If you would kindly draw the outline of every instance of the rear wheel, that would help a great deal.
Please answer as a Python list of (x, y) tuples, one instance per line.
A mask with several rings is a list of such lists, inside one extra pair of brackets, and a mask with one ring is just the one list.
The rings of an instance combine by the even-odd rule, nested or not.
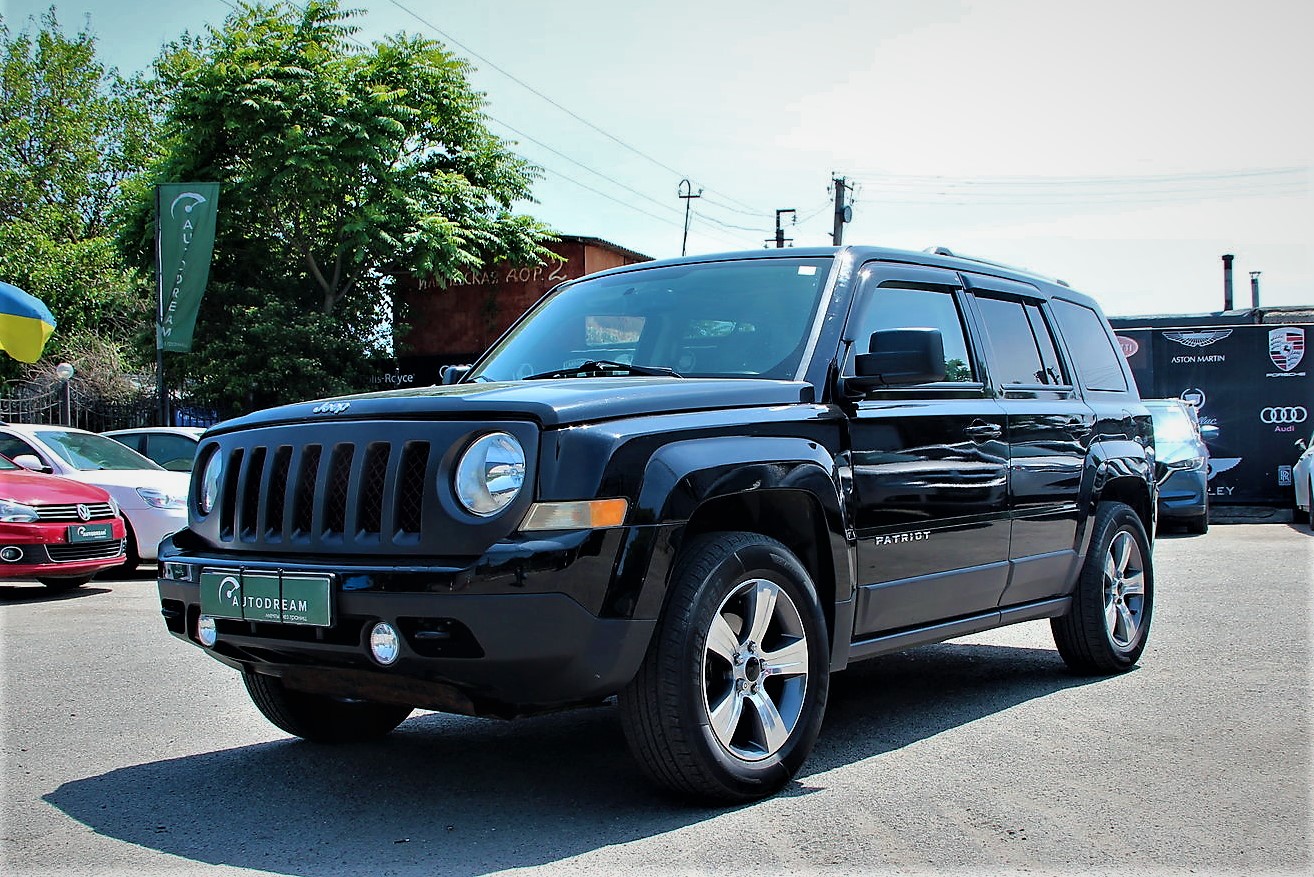
[(412, 707), (336, 698), (286, 689), (280, 679), (244, 671), (243, 681), (254, 704), (270, 722), (290, 734), (313, 742), (326, 743), (361, 742), (381, 738), (393, 730), (411, 714)]
[(776, 791), (795, 774), (810, 752), (820, 727), (828, 692), (829, 650), (824, 620), (812, 580), (798, 559), (782, 544), (761, 534), (741, 533), (710, 534), (690, 541), (676, 567), (668, 605), (639, 672), (619, 696), (622, 721), (629, 745), (646, 773), (656, 782), (678, 792), (711, 801), (730, 802), (755, 799)]
[(1153, 610), (1154, 590), (1152, 558), (1149, 542), (1139, 516), (1123, 502), (1100, 503), (1095, 518), (1092, 542), (1067, 614), (1050, 622), (1059, 653), (1069, 667), (1078, 673), (1109, 674), (1126, 671), (1134, 665), (1145, 648)]

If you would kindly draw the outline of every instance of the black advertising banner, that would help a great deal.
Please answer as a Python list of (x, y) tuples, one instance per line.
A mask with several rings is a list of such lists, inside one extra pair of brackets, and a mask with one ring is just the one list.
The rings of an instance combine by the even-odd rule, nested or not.
[(1182, 398), (1196, 404), (1202, 425), (1217, 425), (1218, 435), (1208, 442), (1211, 455), (1209, 489), (1213, 501), (1225, 504), (1291, 504), (1293, 496), (1292, 466), (1299, 454), (1295, 441), (1310, 434), (1314, 404), (1314, 365), (1306, 349), (1313, 325), (1235, 325), (1230, 326), (1159, 329), (1121, 329), (1117, 333), (1143, 398)]

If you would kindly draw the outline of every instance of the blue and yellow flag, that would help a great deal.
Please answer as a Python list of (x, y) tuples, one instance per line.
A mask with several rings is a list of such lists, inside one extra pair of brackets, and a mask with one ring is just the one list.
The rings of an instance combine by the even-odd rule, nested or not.
[(35, 363), (41, 355), (46, 342), (55, 329), (56, 321), (47, 306), (39, 299), (8, 283), (0, 281), (0, 347), (15, 359), (28, 363)]
[(193, 330), (207, 281), (215, 235), (219, 183), (170, 183), (157, 186), (157, 266), (159, 289), (157, 331), (157, 349), (176, 352), (191, 351)]

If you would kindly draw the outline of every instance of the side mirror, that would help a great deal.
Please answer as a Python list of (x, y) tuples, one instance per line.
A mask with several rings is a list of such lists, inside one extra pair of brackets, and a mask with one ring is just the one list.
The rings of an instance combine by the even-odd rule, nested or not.
[(471, 365), (445, 365), (440, 368), (440, 383), (443, 385), (450, 385), (458, 383), (470, 371)]
[(1203, 440), (1208, 441), (1216, 439), (1219, 434), (1219, 429), (1218, 425), (1209, 424), (1200, 426), (1200, 433)]
[(52, 470), (43, 463), (39, 457), (33, 454), (22, 454), (13, 458), (13, 462), (17, 465), (21, 467), (32, 471), (50, 473)]
[(843, 378), (845, 387), (863, 391), (882, 387), (919, 384), (943, 381), (946, 376), (942, 334), (937, 328), (908, 328), (874, 332), (870, 337), (869, 352), (857, 355), (854, 360), (856, 376)]

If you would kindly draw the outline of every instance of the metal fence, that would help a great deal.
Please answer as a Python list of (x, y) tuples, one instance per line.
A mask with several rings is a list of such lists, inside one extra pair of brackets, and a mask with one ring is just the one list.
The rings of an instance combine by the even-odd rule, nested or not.
[[(72, 426), (95, 432), (160, 424), (159, 397), (155, 391), (143, 389), (128, 397), (119, 399), (107, 399), (86, 389), (75, 380), (49, 383), (34, 381), (10, 381), (0, 384), (0, 419), (7, 422), (53, 424)], [(208, 426), (220, 419), (217, 413), (183, 406), (176, 399), (171, 399), (169, 419), (173, 425)]]

